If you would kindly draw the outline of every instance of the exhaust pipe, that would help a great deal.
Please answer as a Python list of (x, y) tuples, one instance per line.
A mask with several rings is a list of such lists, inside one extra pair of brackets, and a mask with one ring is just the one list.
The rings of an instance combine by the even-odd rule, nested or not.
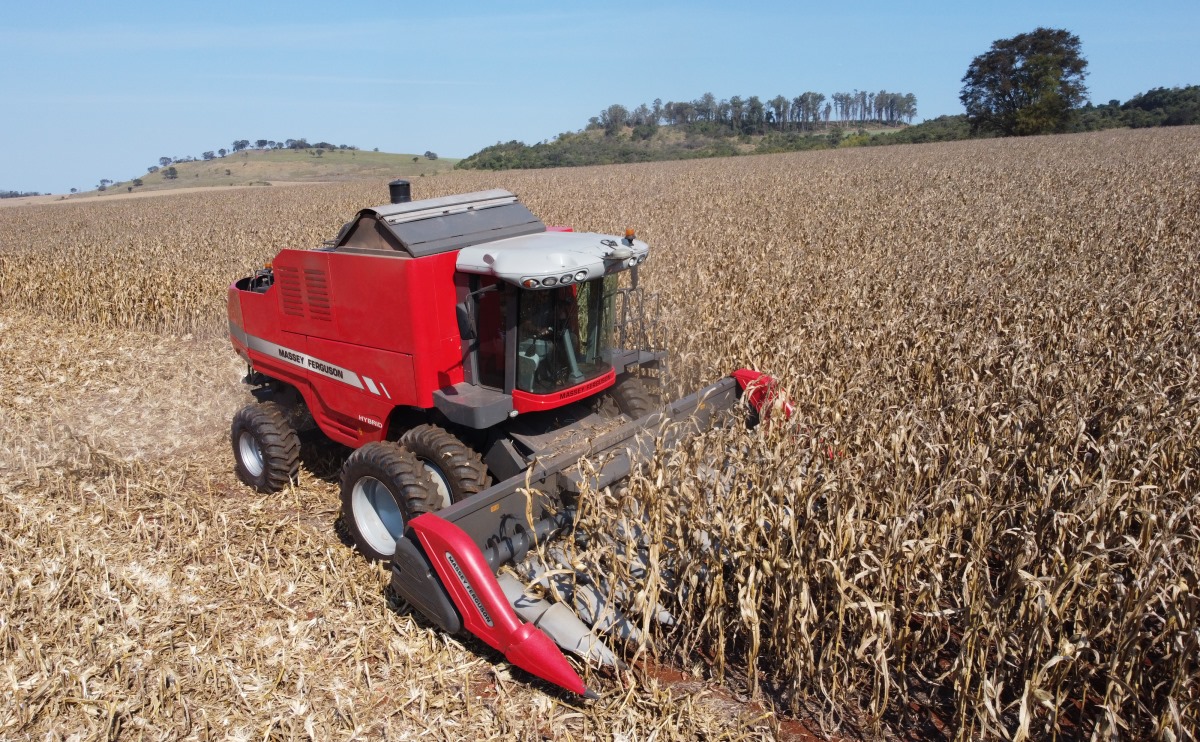
[(411, 186), (409, 181), (404, 179), (392, 180), (388, 185), (389, 189), (390, 203), (395, 204), (405, 203), (411, 201)]

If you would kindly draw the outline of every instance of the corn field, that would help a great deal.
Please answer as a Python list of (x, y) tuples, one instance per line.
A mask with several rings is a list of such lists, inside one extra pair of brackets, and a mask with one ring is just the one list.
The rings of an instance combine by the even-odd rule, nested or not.
[[(236, 483), (226, 437), (244, 371), (224, 339), (226, 287), (286, 247), (319, 246), (360, 208), (387, 201), (383, 182), (323, 184), (0, 209), (0, 659), (0, 736), (7, 738), (622, 738), (808, 738), (784, 717), (800, 718), (815, 735), (965, 739), (1192, 739), (1200, 718), (1200, 129), (1178, 128), (594, 168), (445, 175), (413, 183), (417, 199), (498, 186), (515, 192), (544, 222), (616, 234), (630, 226), (653, 247), (641, 285), (655, 296), (654, 338), (671, 352), (665, 397), (681, 396), (743, 365), (773, 374), (797, 411), (789, 421), (773, 414), (755, 428), (718, 427), (665, 451), (621, 487), (585, 495), (572, 563), (620, 582), (648, 641), (625, 648), (631, 670), (587, 678), (603, 699), (578, 705), (517, 676), (480, 644), (448, 637), (387, 603), (384, 573), (360, 560), (335, 535), (337, 450), (306, 453), (299, 486), (278, 496), (257, 495)], [(651, 570), (643, 574), (617, 556), (632, 529), (648, 535)], [(657, 604), (677, 617), (670, 627), (649, 620)]]

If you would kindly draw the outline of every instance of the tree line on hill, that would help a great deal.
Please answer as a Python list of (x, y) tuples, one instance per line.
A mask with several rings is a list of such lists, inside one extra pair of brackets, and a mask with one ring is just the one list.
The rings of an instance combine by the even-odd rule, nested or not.
[(357, 146), (343, 144), (337, 145), (326, 142), (309, 143), (305, 138), (278, 141), (265, 139), (250, 140), (242, 139), (233, 141), (230, 149), (222, 148), (216, 150), (202, 152), (200, 159), (193, 156), (174, 157), (170, 156), (159, 157), (159, 166), (151, 166), (147, 168), (150, 173), (158, 172), (159, 168), (186, 162), (207, 161), (225, 157), (229, 154), (241, 152), (252, 148), (263, 151), (272, 150), (308, 150), (322, 154), (326, 151), (340, 150), (359, 151)]
[(39, 192), (24, 192), (12, 190), (7, 190), (3, 191), (0, 191), (0, 199), (11, 198), (15, 198), (37, 196), (44, 195)]
[(627, 127), (634, 128), (634, 138), (646, 139), (658, 125), (689, 127), (699, 125), (710, 134), (739, 135), (762, 135), (769, 131), (810, 130), (833, 121), (894, 125), (911, 121), (917, 112), (915, 95), (881, 91), (877, 93), (857, 90), (850, 93), (833, 93), (828, 102), (824, 94), (808, 91), (791, 99), (781, 94), (764, 102), (757, 96), (735, 96), (718, 100), (711, 92), (691, 101), (674, 102), (655, 99), (652, 106), (642, 104), (632, 109), (619, 104), (610, 105), (588, 121), (587, 130), (604, 129), (607, 135), (615, 135)]
[[(530, 146), (516, 140), (487, 147), (456, 165), (466, 169), (532, 168), (622, 163), (737, 155), (757, 140), (753, 150), (759, 152), (820, 148), (843, 141), (844, 127), (901, 127), (917, 115), (917, 100), (913, 93), (855, 91), (830, 95), (808, 91), (792, 98), (780, 95), (765, 101), (757, 96), (718, 99), (711, 92), (691, 101), (674, 102), (655, 99), (652, 105), (642, 104), (632, 109), (615, 103), (590, 119), (583, 131), (559, 134), (554, 140)], [(657, 136), (661, 128), (683, 134), (682, 139)]]
[(1141, 128), (1161, 126), (1200, 125), (1200, 84), (1190, 86), (1169, 88), (1159, 87), (1137, 95), (1123, 103), (1115, 99), (1099, 106), (1093, 106), (1090, 102), (1077, 111), (1075, 119), (1070, 126), (1070, 131), (1092, 131), (1119, 127)]
[[(148, 174), (159, 174), (164, 180), (174, 180), (178, 178), (178, 171), (174, 166), (178, 164), (214, 160), (251, 149), (263, 151), (274, 150), (304, 150), (315, 157), (320, 157), (327, 151), (361, 151), (358, 146), (342, 144), (336, 145), (323, 141), (310, 143), (304, 138), (278, 141), (265, 139), (250, 140), (242, 139), (233, 141), (230, 148), (222, 148), (212, 151), (204, 151), (199, 158), (192, 156), (164, 156), (159, 158), (158, 164), (146, 167)], [(111, 187), (125, 184), (109, 179), (101, 179), (95, 190), (104, 191)], [(134, 178), (126, 188), (130, 192), (144, 184), (142, 178)], [(41, 195), (36, 193), (18, 193), (14, 191), (7, 195), (0, 193), (0, 198), (33, 195)], [(423, 156), (431, 161), (439, 159), (437, 153), (427, 150)], [(73, 194), (78, 192), (78, 188), (73, 188), (69, 190)], [(231, 175), (230, 171), (226, 169), (226, 175)], [(380, 152), (376, 147), (373, 152)], [(414, 157), (414, 162), (419, 158)]]
[[(1160, 87), (1136, 95), (1124, 102), (1115, 99), (1097, 106), (1089, 102), (1074, 111), (1060, 131), (1067, 133), (1076, 133), (1119, 128), (1143, 128), (1165, 126), (1200, 125), (1200, 85), (1170, 88)], [(872, 136), (867, 144), (873, 145), (884, 144), (922, 143), (959, 140), (998, 135), (993, 132), (973, 131), (967, 113), (949, 116), (942, 116), (890, 134)]]
[[(307, 150), (315, 156), (321, 156), (326, 151), (359, 151), (358, 146), (342, 144), (337, 145), (322, 141), (310, 144), (305, 138), (278, 141), (265, 139), (250, 140), (246, 139), (233, 140), (230, 148), (223, 148), (203, 152), (199, 158), (190, 155), (184, 156), (164, 156), (159, 158), (158, 164), (146, 167), (149, 175), (157, 173), (167, 180), (175, 180), (178, 176), (178, 171), (173, 165), (201, 161), (211, 161), (228, 155), (252, 149), (264, 151), (271, 150)], [(115, 181), (102, 178), (96, 190), (105, 191), (110, 185), (120, 185)], [(132, 181), (128, 191), (144, 184), (140, 178)], [(78, 189), (70, 189), (74, 194)]]

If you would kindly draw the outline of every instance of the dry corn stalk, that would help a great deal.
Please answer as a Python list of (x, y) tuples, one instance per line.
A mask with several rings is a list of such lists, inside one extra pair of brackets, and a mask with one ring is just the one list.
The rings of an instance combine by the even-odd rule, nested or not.
[[(1200, 451), (1200, 132), (1178, 129), (539, 172), (455, 174), (418, 183), (418, 197), (490, 187), (510, 188), (549, 222), (610, 232), (631, 226), (657, 249), (642, 278), (662, 308), (653, 332), (672, 349), (672, 397), (744, 364), (782, 379), (799, 411), (790, 425), (709, 432), (661, 455), (620, 492), (594, 493), (580, 526), (595, 537), (571, 557), (619, 583), (646, 641), (626, 648), (730, 677), (795, 712), (817, 711), (831, 728), (847, 720), (881, 730), (930, 722), (962, 739), (1102, 736), (1189, 738), (1200, 723)], [(316, 478), (301, 503), (250, 497), (230, 484), (218, 415), (192, 458), (178, 447), (131, 459), (119, 416), (81, 418), (71, 398), (105, 399), (67, 353), (51, 363), (31, 353), (28, 363), (9, 362), (0, 448), (5, 457), (0, 642), (9, 676), (0, 733), (35, 734), (57, 717), (95, 735), (122, 728), (221, 729), (220, 713), (249, 736), (351, 733), (351, 729), (437, 728), (435, 720), (489, 717), (487, 729), (536, 734), (554, 713), (529, 714), (529, 700), (505, 701), (515, 684), (497, 678), (500, 702), (448, 703), (481, 671), (473, 654), (388, 639), (401, 623), (379, 609), (379, 583), (329, 535), (331, 485)], [(225, 286), (286, 246), (315, 246), (361, 206), (384, 200), (382, 183), (316, 186), (0, 210), (0, 293), (7, 311), (39, 315), (40, 332), (126, 338), (111, 354), (136, 371), (145, 344), (172, 345), (138, 388), (151, 408), (190, 380), (171, 361), (212, 362), (189, 381), (235, 395), (236, 371), (222, 365)], [(586, 712), (632, 734), (720, 734), (684, 722), (642, 689), (656, 716), (608, 707)], [(648, 548), (599, 548), (636, 524)], [(239, 639), (245, 604), (271, 634)], [(672, 627), (648, 619), (657, 603), (676, 615)], [(333, 672), (341, 686), (311, 687), (313, 675)], [(315, 645), (340, 659), (329, 666), (308, 654)], [(469, 672), (434, 658), (448, 654), (471, 664)], [(410, 704), (376, 688), (399, 683)], [(158, 389), (154, 370), (176, 368)]]

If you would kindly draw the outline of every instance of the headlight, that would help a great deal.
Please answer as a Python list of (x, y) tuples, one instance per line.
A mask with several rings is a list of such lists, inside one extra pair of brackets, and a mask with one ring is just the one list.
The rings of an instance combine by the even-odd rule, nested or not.
[(539, 284), (538, 279), (528, 278), (522, 281), (522, 285), (526, 288), (536, 288)]
[(574, 279), (572, 274), (569, 273), (564, 275), (559, 278), (560, 283), (571, 283)]
[(575, 281), (580, 282), (584, 282), (587, 278), (588, 274), (586, 270), (582, 270), (577, 272), (574, 277)]
[(557, 277), (552, 276), (543, 279), (542, 284), (546, 286), (551, 286), (556, 285), (557, 281)]

